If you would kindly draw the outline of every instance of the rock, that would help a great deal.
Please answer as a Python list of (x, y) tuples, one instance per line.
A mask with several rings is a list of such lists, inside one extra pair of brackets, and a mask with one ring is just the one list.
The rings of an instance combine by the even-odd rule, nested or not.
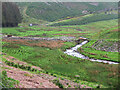
[(75, 77), (81, 77), (79, 75), (75, 75)]

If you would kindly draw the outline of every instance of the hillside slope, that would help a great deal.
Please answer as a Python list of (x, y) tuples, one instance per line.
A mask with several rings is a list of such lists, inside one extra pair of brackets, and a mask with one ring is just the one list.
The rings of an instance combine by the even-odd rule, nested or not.
[(97, 3), (81, 2), (38, 2), (40, 3), (36, 2), (31, 2), (33, 3), (17, 3), (19, 6), (21, 8), (26, 6), (27, 7), (26, 14), (29, 16), (34, 18), (43, 20), (48, 21), (53, 21), (58, 20), (62, 18), (66, 18), (66, 17), (68, 18), (82, 15), (91, 13), (96, 12), (108, 11), (112, 9), (113, 11), (113, 9), (117, 9), (117, 3), (107, 3), (109, 2), (103, 3)]

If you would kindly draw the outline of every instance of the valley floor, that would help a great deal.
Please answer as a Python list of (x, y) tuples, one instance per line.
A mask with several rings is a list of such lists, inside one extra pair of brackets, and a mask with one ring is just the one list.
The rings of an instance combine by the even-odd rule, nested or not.
[[(107, 87), (111, 88), (118, 87), (118, 79), (119, 75), (118, 68), (118, 64), (114, 65), (109, 64), (105, 63), (93, 62), (85, 59), (81, 59), (73, 56), (70, 56), (64, 53), (65, 50), (75, 46), (78, 43), (74, 42), (81, 36), (86, 38), (90, 40), (90, 42), (78, 49), (78, 53), (79, 52), (91, 58), (107, 60), (112, 60), (110, 61), (118, 62), (118, 52), (116, 52), (118, 48), (116, 48), (117, 46), (118, 39), (117, 24), (117, 20), (115, 19), (116, 20), (102, 21), (91, 23), (84, 25), (76, 25), (55, 27), (47, 26), (35, 26), (31, 27), (27, 26), (11, 28), (3, 28), (3, 30), (2, 34), (5, 35), (11, 35), (14, 37), (8, 37), (2, 38), (2, 48), (3, 58), (3, 62), (6, 66), (2, 68), (7, 71), (8, 77), (15, 79), (20, 81), (20, 83), (24, 83), (27, 86), (22, 86), (22, 85), (19, 87), (28, 87), (27, 84), (31, 85), (34, 84), (33, 86), (36, 87), (43, 87), (48, 86), (46, 87), (65, 88), (96, 88), (98, 87), (103, 88), (107, 88)], [(38, 78), (43, 81), (43, 82), (39, 81), (38, 83), (36, 78), (34, 77)], [(111, 49), (108, 48), (110, 45)], [(107, 52), (109, 51), (114, 51), (112, 52)], [(18, 74), (20, 78), (17, 77)], [(102, 44), (101, 40), (103, 40)], [(21, 78), (24, 77), (25, 79)]]

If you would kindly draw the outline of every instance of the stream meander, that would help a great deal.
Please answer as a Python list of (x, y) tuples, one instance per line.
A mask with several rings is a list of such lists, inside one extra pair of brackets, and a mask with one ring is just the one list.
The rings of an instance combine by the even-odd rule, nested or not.
[(77, 46), (70, 48), (72, 49), (67, 49), (64, 53), (68, 54), (69, 55), (73, 56), (84, 59), (87, 59), (91, 61), (101, 62), (111, 64), (120, 64), (117, 62), (104, 60), (95, 59), (91, 59), (88, 57), (83, 55), (78, 52), (77, 53), (77, 49), (81, 47), (83, 45), (87, 43), (89, 41), (85, 40), (87, 41), (83, 41), (81, 44), (75, 45)]

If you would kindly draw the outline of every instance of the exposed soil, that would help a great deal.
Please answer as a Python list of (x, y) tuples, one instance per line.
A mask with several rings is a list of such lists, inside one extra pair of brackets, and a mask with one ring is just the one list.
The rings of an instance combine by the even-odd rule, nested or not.
[(16, 80), (19, 80), (20, 82), (20, 84), (15, 86), (17, 88), (57, 88), (59, 87), (53, 84), (53, 83), (48, 80), (43, 79), (43, 78), (36, 74), (31, 74), (30, 72), (24, 71), (23, 71), (20, 69), (12, 67), (9, 66), (4, 64), (4, 67), (6, 67), (10, 69), (5, 69), (7, 72), (7, 76)]
[(64, 45), (64, 41), (58, 40), (57, 41), (51, 40), (52, 41), (43, 40), (35, 41), (37, 40), (32, 40), (18, 39), (4, 39), (1, 41), (9, 42), (15, 44), (21, 44), (29, 46), (36, 46), (43, 47), (54, 48), (58, 48), (63, 46)]

